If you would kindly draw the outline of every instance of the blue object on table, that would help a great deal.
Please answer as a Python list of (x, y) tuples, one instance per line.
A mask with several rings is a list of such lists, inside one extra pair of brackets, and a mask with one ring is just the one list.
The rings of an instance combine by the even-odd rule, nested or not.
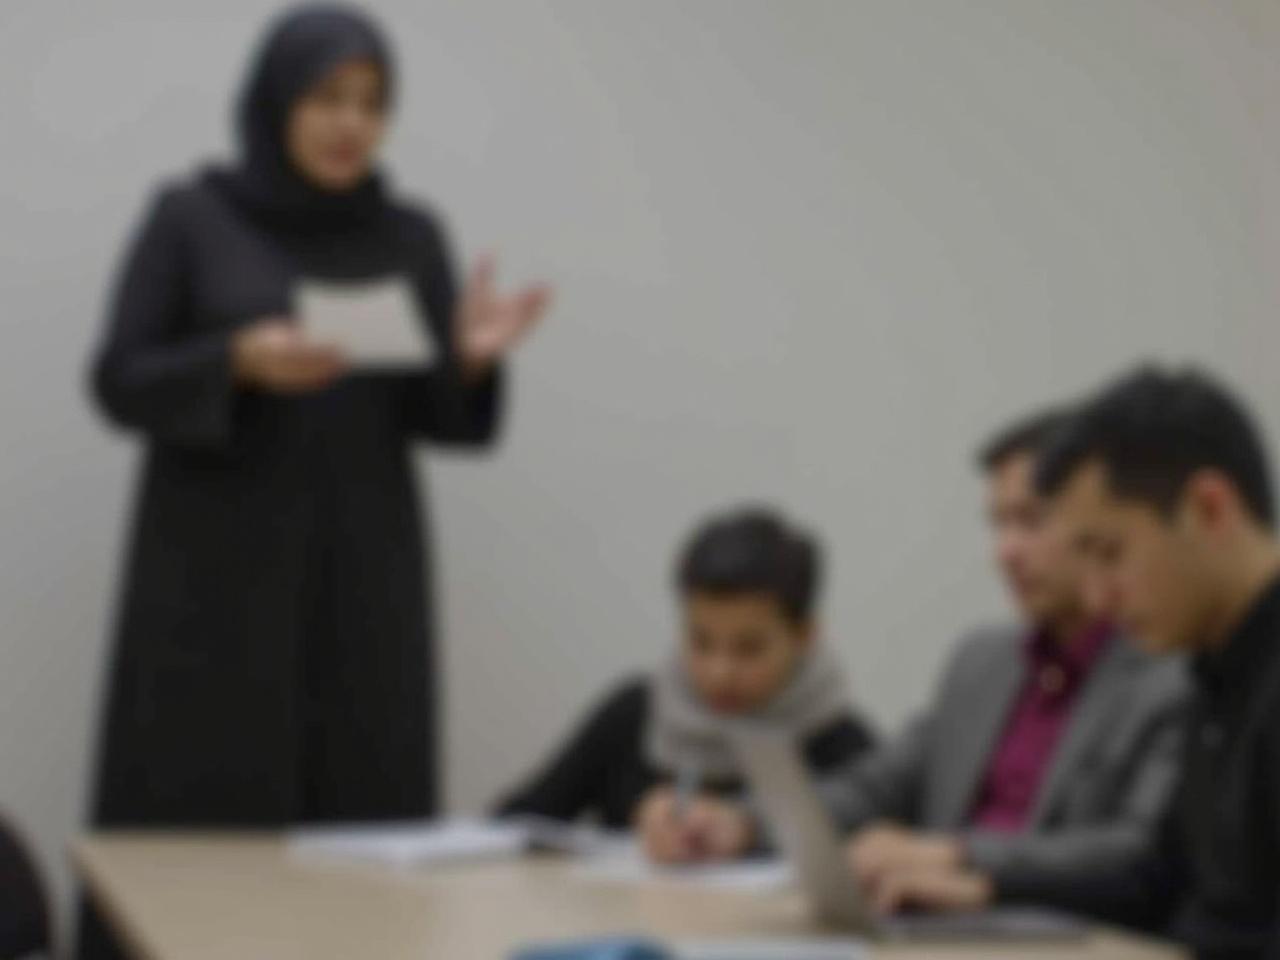
[(660, 945), (650, 940), (631, 937), (612, 938), (539, 946), (522, 950), (514, 955), (513, 960), (673, 960), (672, 954)]

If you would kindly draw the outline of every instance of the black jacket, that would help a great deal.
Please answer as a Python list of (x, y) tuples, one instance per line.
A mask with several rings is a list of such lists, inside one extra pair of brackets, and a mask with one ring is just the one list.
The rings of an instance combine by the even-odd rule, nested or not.
[(1204, 960), (1280, 960), (1280, 585), (1277, 581), (1259, 600), (1222, 650), (1200, 657), (1193, 668), (1198, 691), (1192, 712), (1182, 780), (1150, 855), (1129, 872), (1093, 878), (1086, 888), (1070, 891), (1061, 905), (1159, 930), (1183, 940)]
[[(638, 803), (650, 788), (669, 779), (671, 772), (656, 769), (646, 757), (644, 742), (652, 695), (648, 678), (633, 678), (619, 687), (592, 711), (543, 769), (519, 790), (498, 804), (499, 815), (533, 814), (564, 820), (592, 814), (607, 828), (628, 828)], [(875, 740), (868, 724), (851, 711), (809, 738), (804, 745), (805, 758), (815, 773), (827, 772), (850, 761), (868, 749)], [(721, 795), (737, 795), (744, 789), (741, 781), (705, 784), (703, 788)]]
[[(117, 619), (92, 819), (97, 826), (224, 825), (270, 826), (299, 821), (420, 817), (434, 812), (437, 792), (429, 566), (411, 454), (413, 441), (480, 446), (492, 440), (498, 420), (499, 379), (464, 385), (453, 347), (454, 283), (442, 233), (430, 216), (392, 201), (373, 168), (347, 190), (325, 190), (300, 175), (285, 142), (295, 103), (337, 65), (355, 58), (378, 65), (385, 98), (394, 95), (394, 68), (376, 23), (348, 8), (305, 4), (276, 21), (251, 66), (239, 105), (240, 154), (237, 165), (159, 194), (124, 264), (92, 375), (96, 397), (111, 420), (142, 435), (146, 443)], [(234, 331), (263, 317), (291, 315), (298, 280), (357, 281), (392, 275), (406, 279), (415, 290), (419, 317), (441, 360), (431, 371), (353, 375), (322, 391), (289, 396), (244, 389), (232, 381), (231, 344)], [(123, 956), (93, 911), (82, 913), (81, 960)]]
[(25, 844), (13, 828), (0, 817), (0, 960), (14, 960), (50, 950), (51, 942), (49, 905), (43, 884)]
[(497, 383), (465, 390), (450, 364), (419, 374), (350, 376), (320, 393), (285, 396), (244, 390), (232, 383), (228, 345), (233, 330), (260, 317), (290, 313), (292, 287), (301, 276), (351, 280), (399, 273), (410, 278), (439, 353), (449, 357), (454, 288), (441, 232), (427, 215), (399, 205), (345, 230), (292, 232), (257, 220), (206, 180), (161, 192), (125, 262), (93, 375), (98, 400), (112, 420), (141, 434), (146, 443), (123, 579), (92, 819), (96, 825), (276, 825), (298, 820), (412, 817), (433, 812), (436, 794), (428, 568), (410, 446), (415, 440), (474, 445), (489, 442), (497, 421)]

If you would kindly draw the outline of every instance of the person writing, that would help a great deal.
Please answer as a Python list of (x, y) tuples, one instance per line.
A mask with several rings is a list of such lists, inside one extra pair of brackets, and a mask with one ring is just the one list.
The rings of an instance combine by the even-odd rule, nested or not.
[(745, 800), (743, 778), (724, 727), (742, 717), (770, 723), (795, 734), (814, 772), (832, 770), (862, 754), (874, 741), (870, 726), (852, 709), (842, 669), (828, 647), (819, 641), (814, 607), (821, 573), (818, 547), (813, 540), (770, 509), (742, 509), (713, 517), (696, 530), (680, 553), (675, 580), (685, 623), (677, 652), (650, 674), (626, 681), (595, 708), (546, 766), (498, 806), (499, 815), (532, 814), (565, 820), (591, 816), (608, 828), (637, 826), (652, 859), (670, 862), (738, 847), (742, 838), (720, 831), (707, 814), (725, 803)]

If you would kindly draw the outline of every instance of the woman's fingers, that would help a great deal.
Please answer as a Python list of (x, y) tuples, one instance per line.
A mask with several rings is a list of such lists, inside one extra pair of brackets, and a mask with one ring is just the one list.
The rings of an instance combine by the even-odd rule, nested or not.
[(331, 383), (345, 372), (346, 364), (340, 349), (334, 344), (312, 340), (301, 327), (287, 318), (267, 317), (239, 331), (232, 340), (232, 362), (237, 378), (274, 391), (295, 392), (319, 389)]
[(319, 389), (330, 384), (345, 372), (345, 362), (340, 351), (334, 346), (309, 343), (302, 338), (281, 345), (279, 350), (269, 359), (265, 371), (267, 384), (277, 389), (294, 392)]
[(465, 287), (462, 302), (462, 319), (465, 325), (481, 322), (493, 298), (493, 288), (496, 271), (496, 260), (492, 254), (486, 253), (478, 257)]
[(492, 347), (498, 354), (504, 353), (516, 344), (539, 322), (550, 302), (551, 296), (550, 288), (545, 286), (534, 286), (507, 298), (491, 301), (482, 321), (489, 336)]
[(540, 321), (551, 301), (552, 291), (548, 284), (534, 284), (508, 296), (499, 296), (495, 290), (496, 263), (492, 255), (486, 253), (477, 260), (458, 306), (455, 321), (456, 345), (464, 368), (471, 374), (483, 374), (501, 359)]
[(484, 252), (477, 259), (475, 268), (473, 272), (473, 279), (475, 286), (479, 291), (484, 292), (492, 289), (496, 273), (496, 256), (490, 252)]
[(527, 326), (537, 322), (546, 311), (553, 297), (553, 291), (549, 284), (537, 284), (526, 288), (518, 297), (519, 307), (523, 319), (523, 323)]

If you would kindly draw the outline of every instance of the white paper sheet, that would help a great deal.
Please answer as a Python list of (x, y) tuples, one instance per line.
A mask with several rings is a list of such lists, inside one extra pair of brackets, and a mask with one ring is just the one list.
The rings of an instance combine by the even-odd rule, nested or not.
[(356, 368), (419, 368), (429, 366), (437, 360), (435, 347), (420, 318), (420, 307), (405, 277), (395, 276), (366, 282), (342, 283), (304, 279), (298, 283), (294, 304), (303, 327), (314, 338), (336, 344)]
[(434, 863), (514, 857), (523, 853), (528, 843), (527, 830), (517, 825), (466, 819), (444, 821), (306, 828), (293, 831), (288, 837), (287, 846), (291, 855), (303, 858), (352, 860), (401, 867)]
[(290, 832), (286, 842), (292, 856), (363, 861), (395, 866), (515, 857), (534, 849), (563, 853), (582, 858), (611, 857), (634, 846), (629, 835), (600, 829), (587, 824), (570, 824), (532, 816), (498, 820), (460, 818), (393, 823), (374, 823), (300, 828)]
[(558, 851), (576, 857), (575, 875), (588, 881), (633, 884), (679, 883), (710, 889), (763, 893), (785, 890), (793, 884), (793, 873), (785, 861), (770, 859), (699, 865), (657, 866), (649, 862), (632, 836), (583, 825), (566, 825), (533, 817), (496, 821), (468, 818), (442, 820), (310, 827), (293, 830), (287, 837), (287, 850), (299, 859), (348, 860), (402, 868), (439, 863), (516, 858), (535, 848)]
[(526, 831), (528, 849), (565, 854), (581, 858), (599, 858), (627, 854), (634, 846), (634, 841), (629, 831), (609, 830), (587, 823), (568, 823), (550, 818), (533, 815), (519, 815), (498, 822), (522, 828)]

